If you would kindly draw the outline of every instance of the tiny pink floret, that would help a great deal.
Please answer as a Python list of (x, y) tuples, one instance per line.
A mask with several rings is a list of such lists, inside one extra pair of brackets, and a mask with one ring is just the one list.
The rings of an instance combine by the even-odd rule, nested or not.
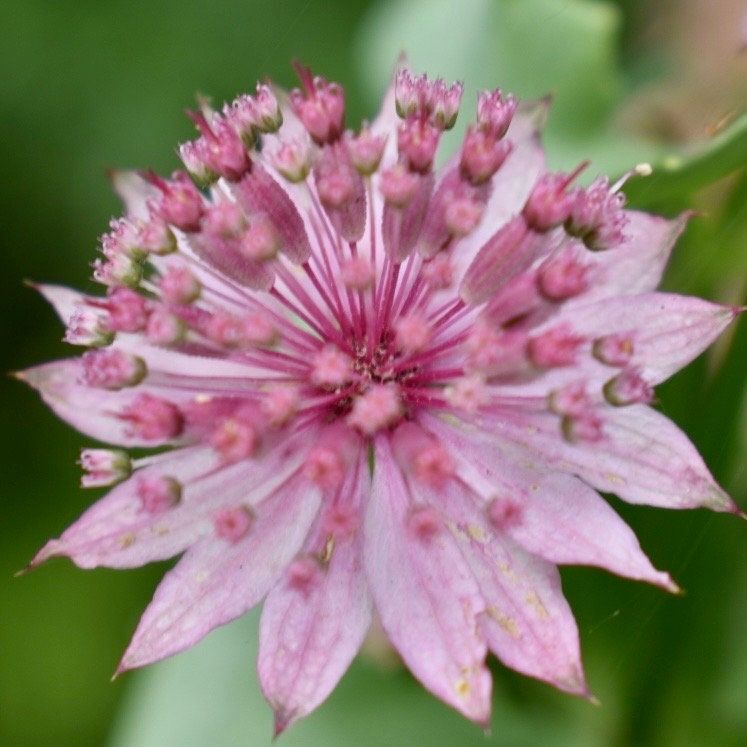
[(327, 446), (317, 446), (311, 450), (306, 460), (304, 469), (306, 477), (320, 487), (330, 489), (337, 487), (344, 479), (346, 465), (339, 451)]
[(144, 379), (147, 373), (146, 365), (143, 359), (116, 349), (102, 349), (87, 351), (82, 357), (83, 379), (84, 383), (90, 387), (114, 390), (137, 385)]
[(564, 301), (582, 293), (589, 287), (589, 267), (575, 256), (575, 252), (568, 251), (559, 254), (546, 262), (539, 268), (537, 279), (540, 292), (551, 301)]
[(536, 231), (544, 233), (561, 224), (568, 218), (573, 204), (573, 196), (566, 191), (569, 178), (566, 174), (559, 173), (555, 174), (547, 174), (540, 178), (534, 187), (524, 207), (523, 215), (530, 227)]
[(241, 506), (237, 507), (222, 509), (215, 514), (213, 518), (213, 524), (216, 536), (229, 543), (235, 544), (242, 540), (249, 532), (252, 526), (253, 520), (253, 516), (251, 512), (247, 507)]
[(624, 367), (629, 364), (633, 356), (635, 348), (632, 335), (628, 333), (619, 333), (601, 337), (595, 340), (593, 344), (593, 352), (595, 357), (603, 363), (611, 366)]
[(414, 313), (401, 317), (395, 325), (396, 333), (396, 341), (399, 349), (407, 353), (416, 353), (426, 348), (430, 341), (432, 336), (432, 329), (427, 319), (422, 314)]
[(131, 460), (126, 452), (120, 450), (104, 449), (83, 449), (80, 454), (79, 463), (86, 474), (81, 477), (81, 486), (85, 488), (92, 488), (108, 486), (127, 478), (131, 474), (132, 468)]
[(399, 394), (396, 387), (389, 385), (374, 385), (363, 394), (356, 398), (347, 421), (362, 432), (369, 435), (395, 422), (401, 417), (402, 407)]
[(268, 385), (261, 403), (261, 409), (271, 425), (279, 427), (287, 423), (296, 412), (301, 401), (301, 395), (297, 387), (292, 385), (284, 384)]
[(609, 403), (616, 406), (621, 406), (633, 404), (648, 404), (653, 400), (654, 394), (652, 385), (646, 381), (638, 370), (634, 368), (627, 368), (608, 381), (604, 387), (604, 395)]
[(169, 181), (150, 175), (148, 177), (161, 193), (160, 199), (153, 203), (153, 209), (163, 220), (186, 232), (196, 232), (199, 228), (200, 220), (204, 211), (204, 203), (201, 195), (187, 175), (181, 172), (175, 172)]
[(167, 346), (174, 345), (182, 341), (186, 333), (186, 327), (182, 320), (172, 312), (165, 308), (160, 308), (154, 310), (150, 315), (147, 322), (145, 332), (148, 340), (157, 345), (162, 345)]
[(119, 418), (127, 423), (128, 432), (137, 437), (147, 441), (161, 441), (173, 439), (181, 434), (184, 427), (184, 419), (177, 406), (167, 400), (148, 394), (139, 394), (130, 404), (125, 407), (119, 415)]
[(487, 508), (487, 515), (492, 525), (499, 531), (504, 531), (521, 523), (522, 512), (520, 503), (516, 500), (506, 497), (492, 499)]
[(210, 442), (224, 463), (232, 463), (251, 457), (256, 451), (259, 439), (256, 427), (250, 422), (249, 418), (240, 414), (227, 418), (218, 424), (211, 435)]
[(419, 507), (412, 510), (407, 520), (408, 525), (408, 529), (416, 540), (427, 543), (435, 537), (443, 528), (443, 521), (437, 512), (432, 507)]
[(295, 560), (291, 563), (288, 569), (288, 583), (294, 590), (303, 594), (308, 594), (321, 572), (318, 561), (310, 557), (303, 557)]
[(201, 291), (201, 283), (186, 266), (171, 265), (161, 277), (158, 284), (163, 300), (173, 304), (190, 304), (199, 298)]
[(565, 326), (560, 326), (542, 333), (530, 339), (528, 348), (529, 356), (533, 364), (540, 368), (552, 368), (573, 365), (576, 360), (577, 351), (584, 341), (583, 337), (576, 334), (569, 328)]
[(178, 504), (181, 499), (182, 491), (181, 485), (175, 478), (161, 475), (148, 475), (137, 478), (137, 494), (143, 511), (148, 514), (155, 515), (164, 513)]
[(314, 358), (311, 377), (313, 382), (322, 386), (340, 386), (349, 380), (351, 375), (351, 367), (349, 358), (334, 345), (326, 345)]

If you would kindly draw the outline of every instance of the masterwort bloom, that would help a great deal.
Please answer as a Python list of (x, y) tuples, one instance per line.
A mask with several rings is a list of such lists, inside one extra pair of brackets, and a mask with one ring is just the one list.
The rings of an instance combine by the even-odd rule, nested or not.
[(674, 580), (651, 565), (630, 529), (596, 491), (615, 493), (627, 502), (679, 509), (702, 507), (738, 514), (684, 433), (651, 406), (655, 387), (700, 354), (739, 313), (737, 309), (655, 290), (686, 216), (671, 220), (625, 209), (621, 185), (600, 176), (584, 189), (575, 184), (577, 174), (547, 172), (540, 137), (548, 101), (522, 103), (499, 90), (482, 92), (459, 152), (440, 169), (433, 167), (440, 138), (456, 121), (463, 88), (398, 69), (377, 118), (356, 132), (346, 129), (344, 88), (295, 65), (302, 85), (288, 94), (265, 83), (217, 111), (204, 102), (191, 116), (200, 135), (178, 149), (185, 168), (165, 178), (150, 172), (112, 174), (126, 209), (103, 238), (93, 273), (106, 292), (94, 297), (56, 286), (39, 285), (66, 325), (65, 341), (88, 349), (82, 355), (32, 368), (22, 374), (57, 414), (92, 439), (113, 445), (82, 450), (83, 486), (116, 486), (31, 562), (65, 554), (81, 567), (128, 568), (181, 555), (144, 613), (117, 671), (139, 667), (175, 654), (262, 602), (258, 666), (261, 688), (275, 712), (277, 732), (312, 711), (330, 694), (359, 649), (375, 616), (409, 670), (432, 693), (476, 723), (489, 723), (491, 696), (488, 650), (507, 666), (575, 695), (588, 696), (574, 618), (562, 594), (557, 564), (593, 565), (676, 592)]

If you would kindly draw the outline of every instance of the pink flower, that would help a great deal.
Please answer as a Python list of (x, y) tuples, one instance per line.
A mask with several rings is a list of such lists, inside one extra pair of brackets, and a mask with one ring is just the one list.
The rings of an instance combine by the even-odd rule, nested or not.
[[(146, 610), (117, 671), (139, 667), (181, 651), (263, 601), (258, 674), (279, 731), (316, 708), (330, 694), (362, 644), (374, 614), (410, 671), (435, 695), (480, 725), (490, 719), (491, 678), (485, 662), (489, 650), (508, 666), (573, 694), (588, 696), (574, 618), (562, 594), (557, 564), (592, 565), (675, 592), (676, 583), (649, 563), (632, 532), (597, 492), (612, 492), (631, 503), (738, 513), (683, 432), (649, 405), (655, 387), (704, 351), (740, 310), (655, 290), (685, 218), (669, 220), (625, 209), (617, 186), (600, 177), (585, 191), (573, 186), (575, 175), (547, 173), (538, 130), (547, 102), (520, 104), (498, 90), (483, 93), (459, 156), (438, 172), (432, 166), (440, 135), (456, 119), (463, 87), (399, 71), (378, 117), (358, 134), (344, 130), (344, 90), (298, 65), (302, 86), (289, 96), (266, 85), (218, 111), (192, 115), (201, 135), (180, 150), (190, 171), (213, 188), (205, 194), (181, 171), (169, 177), (116, 173), (115, 186), (125, 200), (125, 217), (104, 242), (106, 296), (99, 299), (50, 285), (40, 288), (67, 325), (66, 340), (98, 349), (22, 373), (57, 414), (89, 437), (117, 446), (157, 448), (153, 455), (131, 459), (122, 451), (88, 450), (82, 456), (88, 486), (122, 481), (31, 562), (66, 554), (80, 567), (131, 567), (181, 554)], [(154, 244), (153, 226), (173, 242), (173, 253), (141, 250)]]

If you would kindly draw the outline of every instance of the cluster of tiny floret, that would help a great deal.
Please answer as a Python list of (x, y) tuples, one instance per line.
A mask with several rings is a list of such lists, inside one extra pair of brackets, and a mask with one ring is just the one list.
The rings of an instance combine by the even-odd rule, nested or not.
[[(346, 129), (344, 90), (297, 64), (301, 87), (288, 94), (286, 114), (298, 124), (285, 133), (282, 101), (267, 83), (216, 111), (204, 103), (190, 115), (200, 135), (178, 148), (186, 170), (164, 178), (147, 171), (138, 177), (144, 205), (111, 223), (94, 266), (94, 278), (108, 287), (106, 298), (86, 298), (70, 317), (65, 340), (92, 348), (82, 357), (81, 382), (90, 387), (116, 390), (162, 379), (135, 351), (110, 345), (119, 334), (140, 335), (149, 345), (246, 362), (266, 373), (228, 391), (184, 402), (147, 392), (134, 396), (118, 415), (131, 434), (150, 443), (204, 440), (228, 463), (255, 456), (266, 435), (279, 429), (340, 422), (365, 438), (411, 420), (419, 408), (449, 409), (473, 414), (490, 401), (490, 383), (527, 379), (549, 369), (571, 366), (588, 353), (612, 369), (600, 395), (611, 406), (651, 401), (652, 389), (629, 364), (635, 344), (631, 334), (588, 340), (563, 324), (533, 335), (531, 322), (549, 316), (556, 306), (585, 292), (596, 279), (577, 243), (556, 238), (557, 248), (533, 264), (537, 244), (561, 230), (595, 252), (616, 246), (625, 238), (624, 196), (601, 177), (586, 188), (572, 186), (577, 173), (545, 173), (534, 185), (522, 210), (489, 238), (461, 279), (454, 262), (459, 242), (480, 226), (491, 191), (490, 182), (512, 151), (510, 129), (518, 101), (498, 89), (479, 94), (476, 120), (467, 128), (456, 164), (436, 180), (433, 166), (441, 135), (455, 125), (464, 87), (399, 70), (395, 80), (396, 160), (381, 169), (388, 136), (365, 123), (358, 133)], [(599, 440), (605, 427), (598, 396), (579, 380), (552, 392), (546, 407), (560, 418), (560, 432), (568, 440)], [(128, 477), (132, 468), (124, 451), (84, 450), (85, 485), (98, 486)], [(306, 473), (321, 484), (344, 475), (344, 454), (330, 444), (311, 453)], [(159, 512), (178, 502), (178, 482), (171, 476), (163, 482), (141, 484), (144, 509)], [(409, 457), (423, 474), (447, 474), (451, 464), (438, 444), (429, 443)], [(216, 532), (225, 537), (240, 536), (249, 526), (241, 514), (216, 517)], [(511, 255), (519, 273), (505, 284), (499, 259)], [(288, 193), (298, 190), (308, 199), (308, 214), (301, 217)]]

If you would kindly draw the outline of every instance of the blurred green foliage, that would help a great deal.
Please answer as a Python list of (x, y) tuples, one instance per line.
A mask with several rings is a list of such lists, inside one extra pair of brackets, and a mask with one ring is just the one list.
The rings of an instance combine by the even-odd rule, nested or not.
[[(111, 166), (175, 167), (174, 144), (192, 133), (181, 113), (198, 90), (223, 101), (267, 74), (286, 86), (293, 81), (288, 62), (294, 55), (347, 86), (351, 123), (373, 113), (397, 51), (407, 48), (416, 67), (465, 79), (472, 89), (500, 84), (527, 98), (553, 90), (556, 100), (546, 136), (553, 165), (565, 167), (592, 156), (595, 168), (615, 172), (646, 158), (662, 164), (661, 172), (628, 188), (632, 201), (670, 214), (694, 206), (705, 213), (693, 221), (675, 254), (667, 287), (743, 304), (747, 269), (747, 184), (743, 119), (694, 154), (622, 131), (613, 114), (631, 92), (647, 60), (636, 59), (635, 77), (619, 60), (618, 38), (631, 39), (630, 16), (610, 3), (575, 0), (504, 0), (368, 2), (364, 0), (216, 0), (209, 2), (122, 0), (5, 0), (0, 9), (0, 26), (6, 33), (0, 52), (6, 74), (0, 79), (1, 137), (4, 172), (0, 218), (3, 229), (2, 350), (5, 371), (67, 354), (52, 314), (21, 282), (23, 276), (85, 286), (96, 239), (119, 208), (108, 190), (103, 171)], [(290, 744), (548, 744), (738, 745), (747, 743), (747, 642), (743, 634), (747, 603), (745, 527), (731, 517), (630, 507), (614, 504), (634, 528), (657, 566), (669, 569), (690, 594), (680, 599), (584, 568), (564, 570), (565, 589), (579, 620), (590, 682), (603, 705), (598, 709), (496, 667), (495, 714), (489, 738), (432, 699), (403, 672), (358, 661), (326, 706), (282, 739)], [(82, 572), (59, 560), (19, 580), (11, 577), (48, 537), (59, 533), (93, 498), (78, 489), (75, 459), (83, 439), (52, 417), (30, 392), (7, 380), (0, 391), (3, 412), (0, 582), (3, 618), (0, 634), (0, 745), (102, 745), (114, 724), (115, 746), (269, 744), (270, 716), (254, 682), (255, 616), (216, 632), (190, 653), (109, 684), (109, 677), (163, 567), (119, 573), (108, 571)], [(741, 323), (715, 351), (660, 388), (661, 407), (689, 433), (725, 487), (745, 506), (747, 324)], [(741, 167), (741, 173), (703, 192), (711, 181)]]

